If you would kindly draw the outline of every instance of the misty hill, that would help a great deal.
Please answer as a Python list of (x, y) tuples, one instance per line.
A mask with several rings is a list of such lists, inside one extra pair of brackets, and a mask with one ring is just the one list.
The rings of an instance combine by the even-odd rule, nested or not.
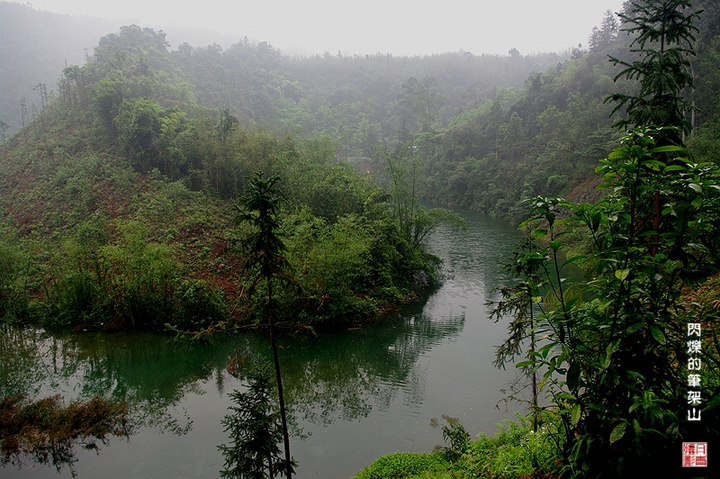
[(84, 63), (86, 55), (91, 54), (99, 38), (110, 31), (116, 30), (122, 23), (105, 19), (64, 15), (36, 10), (27, 5), (18, 3), (0, 2), (0, 119), (9, 126), (7, 133), (11, 134), (19, 131), (23, 123), (21, 101), (25, 99), (27, 115), (24, 123), (28, 123), (35, 107), (40, 108), (40, 97), (36, 87), (40, 84), (44, 84), (48, 90), (54, 90), (64, 68), (69, 65)]
[[(630, 60), (630, 37), (619, 30), (618, 20), (609, 14), (589, 36), (588, 50), (574, 49), (569, 59), (554, 55), (524, 56), (514, 50), (506, 56), (480, 55), (459, 52), (423, 57), (395, 57), (390, 55), (289, 57), (265, 42), (240, 41), (226, 49), (216, 44), (199, 48), (183, 42), (172, 50), (164, 33), (131, 25), (102, 37), (87, 61), (61, 69), (57, 87), (12, 76), (20, 69), (1, 67), (9, 82), (34, 91), (25, 98), (24, 120), (28, 123), (55, 97), (66, 106), (86, 105), (105, 127), (102, 140), (116, 145), (128, 139), (119, 132), (123, 117), (119, 116), (123, 103), (143, 98), (150, 101), (149, 107), (162, 118), (178, 108), (189, 120), (199, 121), (205, 111), (212, 111), (209, 122), (230, 118), (243, 128), (261, 128), (280, 136), (288, 135), (300, 139), (320, 138), (333, 148), (335, 157), (380, 174), (387, 168), (389, 158), (410, 164), (419, 190), (426, 200), (505, 215), (522, 216), (519, 200), (539, 194), (566, 194), (591, 176), (597, 160), (609, 152), (621, 133), (613, 127), (612, 104), (605, 101), (609, 94), (631, 92), (635, 85), (617, 77), (618, 71), (608, 60), (608, 54)], [(697, 6), (704, 9), (696, 51), (696, 134), (691, 144), (697, 154), (707, 158), (712, 154), (717, 121), (717, 40), (718, 8), (714, 2), (698, 1)], [(195, 178), (209, 161), (201, 153), (163, 143), (151, 134), (143, 151), (126, 151), (132, 161), (163, 166), (169, 176)], [(237, 173), (219, 174), (212, 175), (215, 191), (231, 194)], [(20, 5), (3, 3), (2, 7), (17, 11), (37, 22), (47, 14)], [(28, 62), (32, 55), (21, 55), (16, 40), (3, 49)], [(168, 159), (171, 151), (184, 157), (172, 169)], [(22, 47), (40, 49), (52, 41), (34, 43), (28, 40)], [(53, 16), (58, 27), (70, 17)], [(389, 186), (386, 174), (376, 178)]]
[[(403, 228), (387, 194), (367, 177), (336, 158), (336, 148), (327, 137), (271, 134), (258, 127), (243, 126), (229, 110), (211, 109), (197, 103), (195, 91), (169, 50), (163, 34), (130, 25), (102, 38), (86, 64), (66, 67), (54, 99), (44, 95), (32, 121), (16, 135), (4, 142), (0, 154), (0, 313), (4, 321), (32, 321), (48, 326), (114, 329), (138, 328), (192, 330), (254, 324), (260, 310), (251, 275), (241, 267), (244, 250), (240, 241), (250, 227), (234, 225), (237, 198), (258, 170), (279, 177), (277, 192), (283, 203), (281, 222), (287, 247), (286, 258), (295, 266), (296, 285), (302, 287), (302, 297), (291, 304), (294, 327), (310, 329), (353, 325), (379, 316), (436, 282), (436, 260), (422, 250), (419, 239), (439, 219), (454, 219), (448, 212), (416, 208), (417, 198), (412, 198), (411, 228)], [(298, 294), (279, 288), (275, 297), (281, 300)]]
[[(174, 32), (173, 37), (178, 43), (176, 54), (178, 62), (196, 88), (199, 100), (204, 105), (221, 109), (228, 108), (242, 120), (251, 120), (259, 124), (296, 128), (300, 127), (311, 132), (326, 131), (337, 135), (337, 130), (348, 127), (336, 123), (344, 121), (357, 122), (359, 116), (375, 121), (392, 113), (400, 85), (409, 78), (435, 77), (448, 100), (442, 111), (444, 119), (488, 97), (497, 88), (520, 87), (531, 72), (540, 71), (566, 58), (556, 54), (505, 57), (454, 53), (429, 57), (395, 57), (388, 55), (356, 57), (318, 56), (310, 58), (285, 56), (267, 42), (251, 43), (246, 38), (225, 50), (216, 43), (204, 47), (200, 41), (210, 38), (210, 33), (187, 30)], [(0, 43), (2, 86), (0, 90), (0, 119), (9, 126), (8, 133), (14, 133), (27, 123), (41, 102), (37, 87), (43, 85), (48, 92), (55, 91), (64, 67), (82, 64), (102, 36), (118, 30), (120, 24), (114, 21), (37, 11), (26, 5), (0, 1)], [(346, 108), (357, 108), (360, 98), (363, 105), (353, 119), (327, 115), (316, 124), (307, 125), (306, 113), (319, 118), (326, 109), (337, 110), (339, 102)], [(294, 106), (301, 97), (307, 100), (306, 108)], [(217, 41), (229, 45), (228, 39), (216, 35)]]

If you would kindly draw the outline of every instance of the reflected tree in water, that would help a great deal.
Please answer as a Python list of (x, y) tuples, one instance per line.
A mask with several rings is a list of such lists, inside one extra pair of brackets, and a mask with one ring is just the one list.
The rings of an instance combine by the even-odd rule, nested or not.
[(450, 316), (443, 320), (433, 319), (420, 313), (423, 305), (418, 305), (418, 310), (375, 326), (371, 329), (339, 333), (330, 340), (324, 348), (315, 348), (311, 338), (305, 346), (296, 344), (286, 351), (288, 365), (285, 370), (287, 398), (297, 416), (314, 423), (329, 424), (337, 420), (352, 420), (368, 416), (373, 409), (387, 409), (403, 393), (405, 403), (419, 408), (425, 392), (424, 372), (420, 370), (419, 358), (435, 345), (459, 335), (464, 326), (465, 316)]
[(229, 445), (223, 444), (217, 447), (225, 458), (224, 468), (219, 472), (222, 478), (236, 478), (257, 479), (274, 478), (289, 470), (293, 472), (295, 463), (286, 464), (279, 445), (283, 440), (283, 429), (281, 419), (274, 396), (272, 375), (268, 362), (250, 361), (237, 355), (228, 366), (228, 372), (237, 377), (241, 377), (247, 383), (247, 389), (244, 393), (236, 389), (229, 394), (235, 406), (230, 407), (232, 414), (226, 415), (222, 422), (225, 432), (229, 433), (231, 441)]

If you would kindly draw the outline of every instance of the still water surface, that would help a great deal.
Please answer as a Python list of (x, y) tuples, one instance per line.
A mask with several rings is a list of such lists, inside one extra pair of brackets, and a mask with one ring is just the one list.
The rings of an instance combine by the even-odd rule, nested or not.
[[(520, 236), (510, 225), (483, 216), (467, 213), (468, 230), (464, 232), (438, 231), (428, 240), (428, 248), (443, 259), (447, 280), (421, 304), (413, 305), (394, 318), (361, 330), (339, 332), (306, 339), (285, 339), (281, 356), (286, 397), (295, 419), (295, 429), (303, 435), (291, 439), (291, 452), (299, 464), (296, 478), (349, 478), (380, 455), (399, 450), (425, 452), (442, 442), (441, 431), (430, 426), (430, 420), (445, 414), (459, 418), (471, 434), (495, 432), (497, 422), (513, 417), (513, 411), (522, 407), (514, 402), (505, 407), (501, 390), (514, 381), (516, 373), (493, 368), (494, 348), (504, 338), (506, 324), (489, 321), (486, 301), (498, 299), (494, 289), (507, 280), (498, 263), (509, 255)], [(10, 465), (0, 469), (2, 478), (70, 478), (73, 470), (78, 478), (217, 478), (224, 461), (216, 446), (229, 441), (220, 424), (231, 403), (227, 394), (242, 385), (223, 369), (238, 348), (249, 354), (270, 356), (268, 340), (262, 335), (250, 334), (230, 338), (210, 346), (172, 346), (167, 336), (143, 333), (47, 335), (33, 330), (8, 334), (0, 342), (0, 394), (25, 392), (31, 398), (60, 393), (68, 400), (99, 395), (126, 400), (142, 418), (142, 426), (127, 439), (114, 438), (97, 453), (77, 447), (77, 463), (59, 469), (26, 461), (20, 468)]]

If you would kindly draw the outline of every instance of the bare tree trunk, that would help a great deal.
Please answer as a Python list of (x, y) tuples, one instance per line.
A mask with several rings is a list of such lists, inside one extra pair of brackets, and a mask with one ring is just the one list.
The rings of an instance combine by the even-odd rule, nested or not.
[(280, 365), (275, 335), (275, 328), (272, 304), (272, 298), (273, 294), (272, 283), (268, 280), (268, 315), (270, 330), (270, 336), (273, 355), (279, 400), (280, 409), (283, 432), (287, 479), (292, 479), (292, 468), (289, 439), (283, 389), (281, 375)]

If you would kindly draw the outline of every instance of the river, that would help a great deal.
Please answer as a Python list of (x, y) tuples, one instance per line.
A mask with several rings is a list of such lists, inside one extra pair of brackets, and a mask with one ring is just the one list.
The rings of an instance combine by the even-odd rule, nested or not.
[[(493, 368), (494, 348), (505, 337), (506, 323), (489, 321), (486, 301), (498, 299), (495, 288), (507, 280), (499, 263), (509, 256), (520, 235), (512, 226), (475, 213), (465, 213), (468, 231), (437, 230), (428, 240), (428, 248), (444, 260), (445, 282), (421, 304), (411, 305), (393, 318), (360, 330), (342, 331), (313, 338), (283, 338), (280, 354), (287, 401), (293, 414), (295, 435), (291, 440), (291, 454), (299, 462), (296, 478), (349, 478), (380, 455), (396, 451), (429, 451), (442, 442), (442, 430), (431, 427), (431, 419), (447, 415), (458, 418), (473, 436), (483, 432), (492, 434), (501, 420), (513, 418), (521, 403), (503, 403), (503, 391), (516, 379), (516, 372)], [(100, 395), (127, 400), (143, 424), (128, 438), (113, 438), (97, 452), (76, 447), (76, 463), (57, 468), (25, 460), (21, 466), (10, 464), (0, 469), (0, 475), (6, 479), (71, 477), (74, 472), (78, 478), (216, 478), (225, 460), (216, 447), (229, 440), (220, 423), (231, 404), (228, 393), (242, 385), (224, 369), (228, 359), (237, 351), (270, 357), (268, 341), (262, 334), (244, 334), (210, 345), (176, 346), (164, 335), (140, 333), (50, 335), (39, 331), (27, 330), (5, 334), (0, 345), (0, 394), (25, 392), (31, 399), (59, 393), (69, 400)]]

